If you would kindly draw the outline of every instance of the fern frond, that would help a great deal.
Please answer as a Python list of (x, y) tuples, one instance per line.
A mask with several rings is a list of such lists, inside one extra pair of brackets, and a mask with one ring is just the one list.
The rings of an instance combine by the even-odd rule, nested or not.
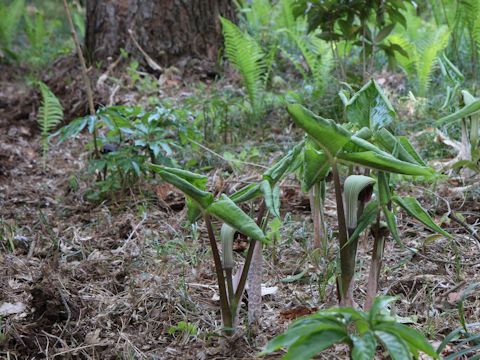
[(282, 27), (286, 29), (291, 32), (296, 32), (297, 22), (293, 13), (293, 4), (294, 0), (281, 0), (278, 5), (280, 6), (279, 16), (276, 21), (279, 27)]
[(437, 59), (443, 50), (447, 47), (450, 33), (446, 26), (441, 26), (435, 31), (428, 34), (419, 41), (417, 45), (417, 55), (416, 64), (418, 88), (418, 92), (420, 96), (425, 96), (431, 82), (432, 75), (438, 64)]
[(243, 32), (234, 24), (228, 20), (221, 17), (220, 19), (222, 24), (225, 43), (225, 54), (228, 59), (240, 73), (242, 77), (243, 85), (245, 86), (253, 113), (259, 115), (262, 108), (262, 101), (265, 83), (265, 76), (267, 67), (264, 54), (257, 42), (249, 35)]
[[(317, 37), (315, 33), (308, 34), (307, 18), (303, 17), (294, 18), (294, 8), (295, 0), (282, 0), (277, 4), (280, 8), (279, 15), (277, 19), (280, 29), (288, 35), (288, 39), (293, 45), (292, 50), (299, 50), (307, 65), (311, 76), (313, 79), (313, 85), (316, 92), (322, 92), (328, 81), (329, 74), (333, 66), (333, 56), (330, 48), (327, 43)], [(305, 80), (307, 77), (300, 62), (286, 49), (282, 48), (285, 55), (290, 60), (303, 76)]]
[(39, 52), (44, 46), (47, 38), (48, 32), (46, 27), (46, 23), (43, 15), (41, 12), (37, 12), (34, 16), (25, 16), (25, 32), (30, 43), (30, 45), (34, 52)]
[(322, 92), (323, 92), (325, 88), (328, 83), (330, 77), (330, 73), (334, 65), (333, 55), (330, 46), (324, 41), (313, 35), (310, 35), (309, 38), (308, 49), (314, 56), (309, 55), (311, 63), (309, 63), (312, 73), (316, 90)]
[(407, 57), (399, 53), (395, 53), (395, 57), (397, 61), (400, 66), (404, 71), (409, 78), (414, 78), (416, 74), (416, 70), (415, 66), (417, 56), (416, 52), (416, 48), (414, 44), (407, 39), (403, 34), (394, 35), (389, 35), (388, 40), (391, 44), (395, 44), (400, 46), (408, 55)]
[(466, 26), (470, 34), (471, 38), (474, 42), (478, 49), (480, 46), (480, 0), (461, 0), (459, 3), (460, 8), (458, 13), (462, 14), (465, 19)]
[(257, 38), (261, 37), (262, 33), (271, 28), (272, 22), (272, 13), (274, 9), (271, 0), (258, 0), (252, 1), (240, 0), (238, 1), (234, 0), (234, 3), (240, 14), (240, 25), (248, 29), (249, 33)]
[(2, 48), (10, 50), (12, 44), (16, 34), (16, 30), (19, 24), (24, 12), (25, 6), (25, 0), (15, 0), (8, 6), (0, 5), (0, 48)]
[(408, 29), (399, 28), (396, 33), (389, 36), (388, 40), (390, 43), (399, 45), (408, 55), (408, 57), (396, 52), (395, 57), (399, 64), (405, 71), (410, 81), (417, 84), (417, 92), (419, 96), (425, 96), (431, 82), (433, 73), (438, 65), (438, 58), (448, 44), (450, 33), (447, 26), (440, 26), (438, 27), (433, 24), (425, 22), (421, 17), (417, 16), (413, 6), (409, 6), (407, 11), (403, 12), (407, 19), (408, 25)]
[(44, 83), (40, 82), (39, 86), (42, 98), (41, 105), (39, 109), (37, 120), (41, 133), (41, 140), (44, 162), (45, 161), (49, 146), (49, 138), (50, 132), (62, 122), (64, 115), (62, 106), (58, 99)]

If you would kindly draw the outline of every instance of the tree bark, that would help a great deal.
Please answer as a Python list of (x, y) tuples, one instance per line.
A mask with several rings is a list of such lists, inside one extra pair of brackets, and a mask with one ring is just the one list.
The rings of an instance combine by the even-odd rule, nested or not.
[(122, 48), (132, 54), (139, 55), (140, 51), (129, 35), (128, 30), (132, 30), (133, 35), (140, 46), (155, 62), (162, 66), (169, 66), (188, 61), (192, 58), (211, 61), (216, 61), (219, 46), (222, 42), (221, 28), (218, 17), (222, 16), (230, 18), (234, 18), (234, 8), (231, 0), (87, 0), (87, 12), (86, 47), (91, 61), (97, 62), (118, 57)]

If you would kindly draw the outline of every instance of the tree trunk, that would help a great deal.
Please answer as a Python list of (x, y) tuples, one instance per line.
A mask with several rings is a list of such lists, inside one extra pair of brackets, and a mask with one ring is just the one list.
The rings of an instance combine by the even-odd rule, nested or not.
[(129, 30), (142, 49), (156, 62), (162, 66), (178, 65), (192, 58), (211, 61), (216, 61), (218, 48), (222, 43), (221, 27), (218, 19), (219, 15), (230, 18), (234, 18), (234, 8), (231, 0), (87, 0), (87, 15), (86, 46), (90, 60), (97, 62), (118, 57), (122, 48), (128, 52), (142, 57), (141, 53), (129, 34)]

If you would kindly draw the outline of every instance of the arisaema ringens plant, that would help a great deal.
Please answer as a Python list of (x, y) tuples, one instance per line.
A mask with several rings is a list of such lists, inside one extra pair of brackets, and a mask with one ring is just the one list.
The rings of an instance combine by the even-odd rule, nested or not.
[[(211, 193), (206, 191), (207, 177), (180, 169), (166, 167), (154, 164), (149, 165), (150, 169), (156, 173), (165, 181), (175, 186), (185, 194), (187, 207), (188, 220), (193, 223), (203, 216), (206, 225), (218, 283), (223, 326), (226, 334), (233, 334), (238, 321), (239, 307), (249, 278), (249, 322), (257, 320), (260, 312), (261, 302), (262, 244), (268, 242), (263, 230), (269, 215), (279, 218), (280, 198), (278, 182), (299, 165), (298, 159), (304, 144), (300, 143), (285, 156), (265, 172), (261, 181), (250, 185), (229, 196), (223, 194), (216, 200)], [(246, 257), (244, 262), (239, 271), (238, 276), (234, 276), (233, 240), (236, 232), (242, 233), (250, 239)], [(247, 215), (237, 204), (253, 200), (261, 198), (256, 221)], [(223, 224), (220, 232), (222, 245), (220, 252), (211, 218), (219, 219)]]
[[(299, 104), (288, 105), (288, 111), (296, 124), (308, 134), (307, 146), (311, 145), (315, 150), (315, 161), (304, 154), (304, 174), (322, 174), (319, 179), (331, 170), (337, 208), (340, 274), (337, 284), (339, 299), (342, 304), (350, 306), (354, 304), (353, 293), (358, 236), (371, 225), (374, 236), (373, 271), (372, 281), (378, 281), (385, 237), (389, 231), (394, 239), (401, 244), (392, 207), (393, 202), (400, 206), (409, 214), (431, 229), (448, 237), (448, 234), (435, 224), (428, 214), (414, 198), (395, 196), (392, 192), (393, 187), (391, 174), (430, 177), (434, 175), (434, 170), (425, 164), (406, 137), (396, 136), (388, 129), (395, 119), (395, 111), (377, 83), (372, 80), (350, 99), (343, 95), (348, 121), (345, 125), (317, 116)], [(376, 284), (372, 284), (367, 304), (367, 308), (376, 291)], [(348, 176), (342, 185), (340, 171), (347, 172)], [(304, 179), (304, 183), (314, 184), (319, 180)], [(372, 202), (372, 192), (376, 192), (376, 199)]]

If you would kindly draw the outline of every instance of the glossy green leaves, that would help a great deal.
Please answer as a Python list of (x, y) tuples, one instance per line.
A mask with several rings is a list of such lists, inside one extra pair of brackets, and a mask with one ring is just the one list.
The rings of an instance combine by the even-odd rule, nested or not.
[(220, 199), (214, 200), (212, 194), (198, 188), (205, 185), (205, 177), (183, 170), (158, 166), (160, 165), (149, 164), (150, 169), (159, 174), (163, 180), (173, 185), (183, 192), (199, 206), (201, 212), (207, 213), (219, 219), (233, 228), (247, 236), (255, 240), (264, 242), (266, 240), (263, 232), (251, 218), (246, 214), (229, 198), (223, 194)]
[(311, 142), (307, 142), (305, 146), (304, 153), (302, 188), (303, 192), (308, 192), (313, 186), (315, 184), (323, 180), (327, 176), (329, 172), (331, 167), (327, 157), (325, 153), (315, 147)]
[(390, 102), (383, 92), (379, 85), (373, 80), (371, 80), (359, 91), (350, 99), (346, 105), (346, 109), (347, 119), (351, 122), (357, 124), (360, 128), (365, 127), (375, 132), (382, 128), (388, 126), (394, 121), (396, 114)]
[(210, 193), (200, 189), (200, 186), (207, 182), (207, 178), (184, 170), (165, 167), (159, 165), (149, 164), (150, 169), (159, 174), (163, 180), (175, 186), (203, 208), (207, 208), (213, 201), (213, 195)]
[(338, 159), (343, 162), (355, 165), (361, 165), (372, 169), (413, 176), (430, 176), (434, 173), (432, 169), (399, 160), (395, 157), (381, 154), (371, 151), (364, 151), (366, 152), (346, 153), (338, 154)]
[(373, 302), (371, 310), (367, 312), (358, 311), (352, 308), (335, 308), (324, 310), (312, 315), (299, 319), (292, 324), (287, 331), (271, 340), (262, 352), (263, 355), (277, 351), (282, 348), (288, 348), (287, 354), (282, 359), (307, 360), (336, 343), (347, 343), (351, 350), (351, 359), (356, 360), (373, 360), (379, 344), (390, 354), (392, 359), (405, 360), (417, 357), (420, 351), (437, 360), (439, 357), (423, 334), (418, 331), (403, 324), (396, 322), (394, 318), (388, 316), (389, 312), (387, 306), (396, 299), (392, 297), (378, 297)]
[(341, 126), (337, 124), (332, 120), (322, 118), (314, 114), (299, 104), (292, 104), (288, 106), (288, 111), (297, 125), (304, 129), (307, 133), (324, 151), (328, 156), (333, 157), (342, 149), (344, 145), (348, 143), (352, 134)]
[[(361, 138), (354, 136), (340, 125), (331, 120), (327, 120), (317, 116), (298, 104), (288, 105), (288, 110), (296, 124), (304, 129), (307, 133), (320, 147), (328, 158), (329, 162), (336, 160), (348, 164), (365, 166), (377, 170), (415, 176), (432, 176), (433, 170), (425, 166), (418, 164), (412, 156), (407, 156), (411, 162), (404, 161), (382, 150), (373, 144)], [(410, 155), (405, 148), (405, 156)]]
[(453, 113), (438, 120), (437, 121), (437, 125), (442, 125), (454, 122), (462, 119), (472, 115), (480, 111), (480, 99), (476, 99), (461, 109)]

